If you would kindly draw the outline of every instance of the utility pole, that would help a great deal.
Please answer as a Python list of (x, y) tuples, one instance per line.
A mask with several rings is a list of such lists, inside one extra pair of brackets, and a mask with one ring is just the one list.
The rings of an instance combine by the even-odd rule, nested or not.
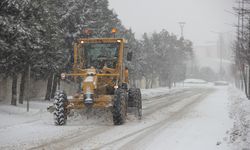
[[(240, 35), (241, 37), (240, 29), (241, 25), (240, 27), (241, 23), (241, 11), (239, 10), (237, 12), (238, 17), (237, 15), (238, 19), (237, 32), (237, 39), (236, 56), (235, 60), (236, 58), (236, 65), (239, 70), (239, 86), (241, 89), (242, 91), (244, 88), (244, 83), (242, 79), (243, 75), (242, 77), (241, 64), (241, 62), (239, 58), (240, 58), (240, 46), (241, 48), (240, 41)], [(238, 9), (242, 8), (241, 7), (241, 3), (239, 2), (239, 3)]]
[(220, 57), (220, 80), (222, 80), (222, 56), (223, 42), (223, 34), (221, 33), (219, 33), (219, 43)]
[(179, 23), (181, 30), (181, 37), (184, 38), (184, 27), (186, 23), (184, 22), (179, 22)]
[(222, 58), (223, 44), (223, 40), (224, 42), (223, 38), (223, 34), (228, 33), (229, 32), (220, 32), (210, 31), (213, 33), (218, 34), (219, 38), (219, 47), (218, 45), (219, 49), (219, 53), (220, 63), (219, 70), (220, 80), (222, 80), (222, 67), (223, 69), (222, 64)]

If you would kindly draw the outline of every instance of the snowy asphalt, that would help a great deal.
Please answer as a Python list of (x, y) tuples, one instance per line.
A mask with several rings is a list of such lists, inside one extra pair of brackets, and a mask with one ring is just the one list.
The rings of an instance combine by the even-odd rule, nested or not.
[[(211, 149), (228, 149), (227, 145), (223, 141), (227, 130), (232, 126), (232, 122), (229, 118), (227, 104), (227, 87), (217, 88), (208, 86), (200, 87), (194, 86), (194, 87), (178, 89), (172, 92), (167, 92), (164, 94), (151, 94), (155, 97), (145, 96), (143, 100), (143, 116), (142, 120), (138, 120), (131, 114), (128, 115), (127, 121), (124, 125), (118, 126), (113, 126), (110, 112), (107, 110), (102, 110), (99, 112), (94, 112), (89, 120), (85, 117), (84, 113), (80, 112), (75, 113), (75, 116), (70, 118), (66, 126), (61, 127), (53, 125), (52, 116), (46, 112), (34, 112), (34, 116), (27, 123), (27, 119), (23, 119), (19, 125), (13, 125), (0, 127), (0, 137), (6, 135), (7, 139), (0, 142), (0, 149), (43, 149), (47, 150), (54, 149), (127, 149), (169, 149), (173, 150), (178, 149)], [(153, 91), (146, 91), (149, 93)]]

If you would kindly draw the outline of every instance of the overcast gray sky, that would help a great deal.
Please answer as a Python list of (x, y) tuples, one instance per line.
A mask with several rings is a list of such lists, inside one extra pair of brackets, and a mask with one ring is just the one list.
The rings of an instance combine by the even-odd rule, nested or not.
[(140, 38), (143, 33), (146, 32), (151, 33), (155, 31), (159, 31), (164, 28), (168, 30), (169, 32), (174, 33), (180, 36), (180, 28), (178, 22), (183, 21), (187, 22), (184, 28), (184, 36), (189, 39), (193, 41), (195, 45), (202, 45), (212, 41), (216, 41), (218, 38), (218, 36), (210, 31), (224, 32), (233, 31), (236, 29), (228, 24), (234, 24), (236, 20), (235, 16), (225, 11), (226, 10), (233, 12), (232, 8), (235, 4), (235, 0), (109, 0), (110, 6), (118, 15), (122, 22), (127, 28), (131, 27), (136, 34), (136, 38)]

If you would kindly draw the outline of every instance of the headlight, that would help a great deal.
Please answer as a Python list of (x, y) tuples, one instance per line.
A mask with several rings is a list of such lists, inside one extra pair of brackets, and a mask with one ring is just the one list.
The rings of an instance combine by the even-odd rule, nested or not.
[(65, 73), (61, 73), (61, 78), (63, 81), (66, 77), (66, 74)]

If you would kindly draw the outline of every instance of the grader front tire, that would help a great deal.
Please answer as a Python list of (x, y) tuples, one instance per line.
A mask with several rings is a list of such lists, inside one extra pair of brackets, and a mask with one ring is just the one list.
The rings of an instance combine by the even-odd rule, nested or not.
[(130, 89), (129, 90), (129, 102), (128, 100), (129, 107), (132, 107), (136, 109), (135, 112), (136, 117), (140, 120), (142, 116), (142, 103), (141, 96), (141, 92), (139, 88), (132, 88)]
[(115, 92), (114, 99), (113, 110), (112, 114), (113, 112), (113, 121), (114, 125), (120, 125), (125, 123), (126, 117), (127, 106), (126, 97), (126, 92), (122, 89), (117, 89)]
[(66, 124), (67, 118), (67, 113), (66, 106), (68, 102), (66, 94), (62, 91), (57, 91), (54, 98), (54, 105), (55, 109), (54, 114), (54, 121), (55, 125), (57, 125), (61, 126)]

